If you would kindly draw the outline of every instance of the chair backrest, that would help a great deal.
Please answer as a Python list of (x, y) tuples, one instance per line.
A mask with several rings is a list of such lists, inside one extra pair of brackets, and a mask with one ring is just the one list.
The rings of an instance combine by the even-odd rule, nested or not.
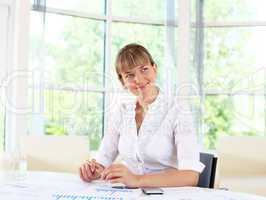
[(217, 157), (216, 157), (212, 154), (206, 153), (202, 153), (201, 151), (200, 156), (200, 160), (205, 166), (204, 170), (203, 171), (200, 175), (198, 185), (198, 187), (210, 188), (214, 188), (215, 177), (216, 171)]
[(21, 138), (21, 151), (26, 157), (28, 164), (28, 169), (31, 170), (52, 171), (63, 172), (77, 173), (80, 165), (87, 159), (89, 159), (89, 141), (88, 137), (84, 136), (59, 136), (37, 135), (26, 135)]
[(266, 136), (224, 136), (219, 138), (217, 148), (217, 154), (219, 157), (219, 162), (218, 164), (220, 176), (238, 176), (257, 175), (266, 174)]

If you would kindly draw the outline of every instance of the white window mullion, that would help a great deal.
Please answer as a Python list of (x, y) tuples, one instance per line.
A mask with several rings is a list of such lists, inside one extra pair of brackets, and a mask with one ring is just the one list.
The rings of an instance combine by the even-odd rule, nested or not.
[(5, 144), (4, 149), (5, 147), (5, 151), (9, 152), (13, 151), (15, 144), (15, 139), (16, 133), (14, 129), (13, 124), (15, 125), (15, 119), (16, 119), (13, 114), (10, 110), (10, 106), (8, 106), (8, 101), (10, 97), (12, 99), (11, 95), (11, 91), (8, 87), (8, 75), (12, 69), (14, 65), (13, 59), (14, 57), (14, 24), (15, 6), (14, 2), (8, 1), (10, 2), (6, 2), (6, 6), (8, 6), (7, 26), (7, 30), (6, 31), (8, 36), (7, 37), (6, 43), (7, 41), (6, 48), (6, 57), (7, 59), (5, 67), (5, 77), (3, 77), (2, 82), (3, 86), (2, 87), (2, 91), (1, 98), (2, 102), (5, 107), (5, 136), (4, 140)]
[(45, 7), (42, 5), (41, 4), (40, 9), (33, 8), (35, 7), (33, 5), (32, 10), (38, 11), (42, 12), (44, 8), (45, 9), (45, 12), (49, 13), (53, 13), (53, 14), (69, 16), (82, 18), (96, 20), (102, 21), (107, 19), (106, 18), (104, 15), (102, 15), (91, 13), (87, 13), (76, 11), (60, 9), (56, 8), (47, 7), (43, 8)]
[[(108, 91), (111, 89), (107, 88), (107, 85), (111, 86), (108, 83), (109, 80), (110, 82), (111, 72), (111, 48), (112, 42), (111, 38), (112, 30), (112, 0), (107, 0), (105, 1), (106, 5), (106, 12), (105, 37), (105, 47), (104, 45), (105, 53), (105, 58), (104, 62), (105, 68), (104, 81), (104, 88)], [(105, 134), (108, 129), (108, 123), (107, 123), (110, 118), (109, 107), (111, 103), (112, 99), (111, 98), (111, 94), (110, 92), (104, 92), (104, 114), (103, 112), (104, 117), (104, 121), (103, 134)]]
[(0, 87), (2, 83), (2, 80), (6, 77), (7, 71), (7, 67), (6, 69), (7, 63), (7, 48), (8, 42), (7, 44), (8, 30), (8, 20), (9, 10), (9, 6), (2, 4), (0, 0), (0, 22), (1, 26), (0, 33), (0, 70)]
[[(8, 54), (7, 49), (8, 41), (7, 43), (8, 33), (8, 21), (9, 9), (8, 5), (2, 4), (4, 3), (0, 0), (0, 22), (1, 26), (0, 31), (0, 87), (1, 91), (4, 89), (2, 83), (3, 85), (3, 81), (7, 74), (7, 58)], [(2, 97), (2, 95), (0, 95), (0, 106), (3, 113), (0, 113), (4, 117), (0, 119), (4, 119), (0, 121), (1, 124), (0, 127), (3, 127), (0, 131), (4, 131), (0, 133), (0, 137), (4, 137), (3, 138), (0, 138), (1, 143), (0, 146), (1, 149), (5, 143), (4, 140), (5, 120), (4, 120), (6, 112), (5, 111), (5, 106)]]
[[(32, 81), (31, 92), (33, 93), (28, 95), (31, 96), (32, 100), (31, 109), (31, 123), (30, 123), (27, 131), (29, 134), (44, 135), (45, 133), (45, 99), (44, 97), (45, 89), (51, 89), (45, 87), (45, 79), (48, 75), (49, 74), (45, 71), (46, 61), (45, 56), (46, 58), (45, 45), (45, 39), (46, 34), (45, 29), (46, 23), (45, 25), (46, 11), (46, 5), (45, 0), (40, 0), (42, 1), (34, 1), (34, 5), (30, 8), (34, 7), (38, 8), (39, 16), (40, 30), (38, 30), (40, 35), (40, 42), (39, 49), (36, 56), (37, 56), (38, 60), (37, 64), (34, 67), (31, 72), (32, 72), (31, 77)], [(54, 88), (55, 87), (51, 88), (53, 90)], [(30, 27), (33, 28), (35, 27)]]
[(195, 112), (196, 116), (197, 128), (199, 137), (199, 141), (203, 150), (204, 146), (204, 143), (203, 145), (205, 129), (204, 128), (204, 118), (205, 108), (204, 104), (205, 100), (205, 95), (203, 82), (204, 72), (204, 61), (203, 63), (204, 57), (204, 31), (203, 10), (203, 6), (204, 0), (198, 0), (196, 3), (196, 24), (195, 29), (196, 27), (195, 34), (196, 32), (195, 39), (195, 44), (194, 63), (194, 67), (196, 71), (197, 81), (197, 94), (198, 94), (197, 98), (199, 98), (199, 107), (197, 108), (197, 112)]
[[(208, 22), (204, 22), (204, 27), (207, 28), (231, 28), (248, 27), (261, 27), (266, 26), (266, 21), (240, 21), (218, 22), (210, 22), (206, 21)], [(191, 24), (193, 25), (194, 28), (195, 26), (195, 24)]]
[(166, 77), (165, 78), (166, 81), (163, 81), (163, 87), (165, 87), (164, 90), (167, 94), (171, 95), (173, 93), (174, 87), (173, 87), (175, 83), (173, 79), (174, 78), (172, 74), (174, 68), (176, 63), (176, 50), (175, 45), (176, 47), (175, 40), (175, 30), (176, 26), (175, 25), (176, 21), (175, 16), (175, 5), (175, 0), (167, 0), (166, 9), (166, 23), (165, 29), (166, 27), (165, 44), (165, 60), (164, 69), (165, 69), (164, 73)]
[(179, 95), (181, 91), (183, 96), (184, 95), (188, 95), (189, 93), (189, 88), (187, 87), (190, 82), (189, 81), (189, 68), (190, 46), (190, 0), (180, 0), (178, 1), (179, 5), (178, 12), (179, 13), (178, 26), (178, 46), (177, 55), (178, 59), (177, 80), (178, 81), (177, 86), (177, 92)]
[[(178, 58), (177, 81), (177, 95), (183, 99), (188, 100), (194, 96), (195, 98), (195, 94), (198, 95), (198, 88), (194, 85), (193, 84), (192, 80), (192, 76), (190, 72), (190, 66), (191, 42), (190, 38), (191, 28), (191, 24), (190, 19), (191, 15), (190, 10), (191, 12), (191, 1), (189, 0), (179, 0), (179, 7), (178, 11), (179, 16), (178, 21), (178, 28), (179, 26), (178, 33)], [(194, 120), (194, 125), (196, 128), (196, 130), (200, 130), (198, 127), (197, 129), (198, 123), (195, 122), (201, 119), (196, 119), (198, 111), (199, 110), (195, 110), (195, 105), (190, 105), (193, 106), (192, 110), (195, 114), (194, 116), (193, 114)], [(200, 144), (201, 149), (203, 149), (203, 139), (200, 133), (197, 133), (199, 137), (198, 136), (198, 140)]]
[(266, 136), (266, 68), (264, 71), (264, 136)]
[(5, 98), (6, 113), (5, 146), (6, 151), (13, 151), (18, 150), (19, 146), (19, 135), (26, 134), (27, 130), (26, 111), (27, 113), (27, 84), (28, 46), (29, 20), (30, 2), (26, 0), (15, 1), (10, 1), (9, 14), (9, 19), (8, 42), (8, 56), (7, 73), (8, 75), (4, 81), (5, 85), (5, 89), (3, 91)]

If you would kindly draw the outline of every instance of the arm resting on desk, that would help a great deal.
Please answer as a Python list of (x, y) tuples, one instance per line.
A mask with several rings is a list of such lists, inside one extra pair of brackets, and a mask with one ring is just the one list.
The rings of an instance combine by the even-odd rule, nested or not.
[(198, 181), (199, 177), (199, 173), (195, 171), (189, 170), (179, 170), (172, 168), (156, 173), (142, 175), (138, 175), (139, 185), (138, 187), (169, 187), (188, 186), (197, 186)]
[(141, 175), (134, 174), (125, 166), (121, 164), (113, 164), (105, 169), (102, 174), (102, 179), (106, 180), (110, 180), (110, 182), (115, 183), (122, 183), (130, 187), (167, 187), (190, 186), (196, 186), (198, 182), (199, 177), (199, 173), (195, 171), (189, 170), (179, 170), (172, 168), (167, 169), (160, 172)]

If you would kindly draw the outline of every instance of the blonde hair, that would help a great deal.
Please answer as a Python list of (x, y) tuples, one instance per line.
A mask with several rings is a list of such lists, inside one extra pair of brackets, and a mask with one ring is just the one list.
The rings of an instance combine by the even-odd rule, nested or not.
[(116, 72), (118, 76), (118, 78), (122, 84), (123, 86), (124, 84), (122, 77), (121, 72), (135, 68), (137, 66), (149, 64), (150, 65), (154, 65), (155, 63), (151, 55), (146, 48), (138, 44), (134, 43), (124, 46), (118, 53), (115, 63)]

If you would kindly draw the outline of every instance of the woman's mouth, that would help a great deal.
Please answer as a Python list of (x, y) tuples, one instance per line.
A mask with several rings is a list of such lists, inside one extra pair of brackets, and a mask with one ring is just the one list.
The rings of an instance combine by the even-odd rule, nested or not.
[(145, 89), (148, 84), (149, 86), (149, 83), (146, 84), (138, 87), (138, 89), (143, 90)]

